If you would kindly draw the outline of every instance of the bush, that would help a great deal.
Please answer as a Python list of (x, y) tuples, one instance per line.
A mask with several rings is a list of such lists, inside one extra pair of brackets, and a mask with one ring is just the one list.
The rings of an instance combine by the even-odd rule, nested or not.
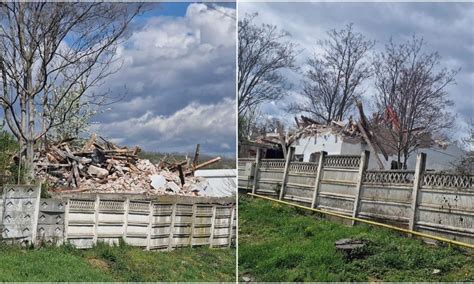
[(7, 183), (12, 183), (16, 181), (18, 177), (18, 166), (12, 161), (13, 157), (19, 150), (19, 145), (15, 138), (9, 133), (4, 130), (0, 130), (0, 185)]

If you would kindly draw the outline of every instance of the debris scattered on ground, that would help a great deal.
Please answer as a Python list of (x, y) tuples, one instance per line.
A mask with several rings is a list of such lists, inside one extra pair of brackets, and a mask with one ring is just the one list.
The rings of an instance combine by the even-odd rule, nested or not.
[(345, 239), (340, 239), (335, 242), (335, 246), (336, 250), (343, 252), (346, 258), (351, 259), (362, 258), (365, 254), (364, 249), (366, 246), (366, 242), (362, 241), (363, 240)]
[(50, 189), (63, 191), (118, 192), (129, 192), (153, 194), (203, 195), (208, 184), (204, 177), (194, 177), (194, 171), (220, 161), (220, 157), (198, 164), (199, 152), (199, 146), (197, 147), (193, 162), (188, 158), (182, 161), (167, 157), (163, 158), (160, 163), (155, 165), (151, 161), (138, 158), (138, 153), (142, 150), (138, 147), (130, 148), (119, 146), (99, 136), (93, 134), (82, 148), (74, 147), (70, 140), (50, 144), (41, 152), (39, 157), (36, 161), (36, 174), (43, 182), (47, 182)]
[(436, 275), (442, 272), (441, 271), (440, 269), (439, 269), (433, 269), (432, 274)]

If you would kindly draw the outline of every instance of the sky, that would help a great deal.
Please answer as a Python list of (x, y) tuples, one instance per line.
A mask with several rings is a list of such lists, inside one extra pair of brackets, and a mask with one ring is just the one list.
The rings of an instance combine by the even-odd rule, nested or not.
[(236, 133), (235, 116), (236, 12), (234, 3), (215, 4), (183, 3), (160, 3), (151, 10), (134, 20), (128, 39), (119, 46), (116, 56), (121, 67), (118, 72), (107, 78), (96, 92), (108, 91), (122, 99), (94, 119), (90, 131), (99, 133), (117, 143), (130, 146), (138, 145), (146, 151), (165, 152), (175, 152), (193, 154), (197, 143), (201, 143), (201, 154), (235, 157), (235, 141)]
[[(424, 38), (427, 44), (427, 51), (437, 51), (441, 56), (441, 66), (453, 69), (462, 68), (456, 77), (456, 85), (452, 85), (447, 88), (450, 97), (454, 102), (454, 107), (450, 110), (457, 115), (456, 125), (453, 138), (457, 139), (467, 135), (467, 123), (470, 118), (474, 118), (474, 3), (293, 3), (239, 3), (239, 18), (257, 12), (258, 16), (255, 22), (272, 24), (290, 33), (292, 41), (296, 42), (301, 53), (297, 56), (297, 63), (301, 68), (300, 72), (284, 71), (285, 76), (293, 86), (288, 97), (282, 101), (276, 102), (270, 102), (262, 106), (262, 112), (268, 116), (280, 118), (289, 125), (293, 123), (293, 116), (283, 111), (283, 106), (292, 101), (300, 100), (301, 84), (306, 66), (306, 59), (316, 51), (316, 43), (326, 38), (326, 32), (331, 29), (342, 29), (345, 25), (353, 23), (355, 30), (365, 35), (368, 39), (376, 40), (375, 53), (382, 50), (392, 36), (395, 42), (402, 42), (407, 40), (415, 34)], [(362, 87), (365, 91), (364, 98), (364, 107), (370, 112), (369, 99), (374, 92), (369, 81)]]

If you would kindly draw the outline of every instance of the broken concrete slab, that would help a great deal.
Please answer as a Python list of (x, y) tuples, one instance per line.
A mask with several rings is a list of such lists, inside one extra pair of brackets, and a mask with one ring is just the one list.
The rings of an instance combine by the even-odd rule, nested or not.
[(151, 186), (155, 189), (162, 189), (166, 188), (167, 181), (162, 175), (154, 174), (150, 176), (151, 182)]
[(178, 193), (181, 189), (176, 183), (172, 182), (168, 182), (167, 184), (168, 188), (170, 188), (173, 192)]
[(101, 178), (105, 177), (109, 175), (109, 171), (106, 169), (100, 168), (93, 165), (90, 165), (88, 169), (88, 174), (92, 175), (93, 176), (97, 176), (95, 177)]

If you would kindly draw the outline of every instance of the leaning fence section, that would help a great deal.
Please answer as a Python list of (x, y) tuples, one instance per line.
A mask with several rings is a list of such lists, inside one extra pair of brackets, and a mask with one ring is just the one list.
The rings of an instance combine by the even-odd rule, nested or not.
[[(434, 235), (445, 237), (474, 244), (474, 175), (457, 175), (425, 170), (426, 154), (417, 156), (416, 170), (368, 170), (367, 165), (370, 153), (365, 151), (362, 155), (331, 155), (321, 152), (317, 162), (310, 163), (287, 160), (245, 159), (239, 160), (239, 189), (297, 203), (314, 208), (322, 209), (354, 217), (369, 219)], [(290, 147), (288, 158), (293, 154)]]
[(236, 215), (235, 200), (230, 198), (211, 198), (203, 197), (167, 196), (145, 199), (136, 195), (108, 194), (81, 194), (60, 196), (56, 198), (41, 199), (39, 193), (41, 189), (37, 186), (27, 186), (9, 185), (4, 188), (0, 209), (2, 214), (2, 238), (7, 241), (23, 243), (48, 243), (61, 244), (67, 242), (79, 248), (89, 248), (100, 242), (111, 244), (117, 244), (122, 240), (128, 244), (150, 250), (170, 250), (178, 247), (193, 246), (228, 247), (235, 243), (236, 231)]

